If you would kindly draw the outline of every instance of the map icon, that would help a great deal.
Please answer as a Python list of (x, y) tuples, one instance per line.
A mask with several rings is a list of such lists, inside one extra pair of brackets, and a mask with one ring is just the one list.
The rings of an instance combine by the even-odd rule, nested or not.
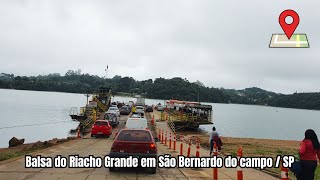
[[(306, 34), (294, 34), (294, 32), (299, 24), (300, 20), (299, 16), (294, 10), (288, 9), (287, 9), (280, 14), (279, 19), (279, 23), (285, 34), (274, 34), (272, 35), (269, 47), (272, 48), (309, 48), (309, 43)], [(287, 24), (286, 20), (287, 16), (292, 18), (292, 22)]]
[(272, 48), (309, 48), (309, 43), (306, 34), (293, 34), (289, 40), (285, 34), (273, 34), (271, 38), (270, 44), (269, 47)]

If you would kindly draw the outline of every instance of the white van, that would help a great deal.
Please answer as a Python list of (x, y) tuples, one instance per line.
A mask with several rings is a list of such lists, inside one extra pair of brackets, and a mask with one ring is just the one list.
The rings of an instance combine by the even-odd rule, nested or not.
[(148, 128), (147, 121), (147, 119), (143, 118), (128, 118), (126, 123), (125, 128), (130, 129), (142, 129), (144, 130)]

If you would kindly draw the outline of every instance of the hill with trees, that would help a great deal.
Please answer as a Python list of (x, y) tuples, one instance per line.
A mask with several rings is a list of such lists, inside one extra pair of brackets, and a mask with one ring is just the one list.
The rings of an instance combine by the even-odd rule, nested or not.
[(176, 99), (190, 101), (195, 101), (219, 103), (249, 104), (291, 108), (310, 109), (320, 110), (320, 93), (296, 93), (288, 95), (281, 94), (268, 91), (256, 87), (246, 88), (241, 90), (207, 87), (199, 81), (194, 82), (190, 82), (186, 79), (178, 77), (167, 79), (159, 77), (154, 80), (150, 79), (139, 81), (136, 80), (131, 77), (122, 77), (117, 75), (112, 78), (106, 79), (95, 75), (85, 74), (78, 70), (74, 71), (70, 70), (64, 75), (60, 75), (59, 73), (55, 73), (47, 75), (31, 76), (16, 76), (13, 74), (0, 73), (0, 88), (7, 89), (32, 90), (39, 91), (50, 91), (74, 93), (92, 93), (97, 91), (102, 86), (111, 87), (113, 94), (126, 94), (130, 95), (137, 94), (144, 94), (147, 98), (160, 99)]

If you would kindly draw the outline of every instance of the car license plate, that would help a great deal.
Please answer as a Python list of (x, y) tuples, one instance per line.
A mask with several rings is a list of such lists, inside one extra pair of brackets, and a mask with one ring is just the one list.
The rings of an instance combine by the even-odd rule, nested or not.
[(96, 134), (103, 134), (103, 132), (99, 132)]

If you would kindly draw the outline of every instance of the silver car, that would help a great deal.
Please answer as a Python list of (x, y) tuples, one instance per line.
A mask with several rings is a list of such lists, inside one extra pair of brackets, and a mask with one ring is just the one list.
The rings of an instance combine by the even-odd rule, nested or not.
[(116, 116), (120, 116), (120, 112), (118, 108), (119, 107), (110, 107), (106, 113), (114, 113), (118, 115)]

